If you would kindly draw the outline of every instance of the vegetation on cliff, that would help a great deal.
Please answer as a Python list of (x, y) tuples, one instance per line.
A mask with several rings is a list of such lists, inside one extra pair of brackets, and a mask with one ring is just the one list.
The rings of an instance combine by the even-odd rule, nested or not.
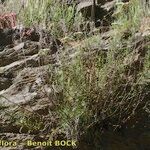
[[(150, 111), (150, 14), (149, 1), (146, 3), (139, 0), (131, 0), (125, 3), (121, 1), (114, 1), (111, 11), (114, 11), (108, 21), (112, 24), (108, 26), (102, 26), (95, 28), (88, 18), (84, 18), (81, 12), (76, 12), (76, 4), (68, 5), (64, 2), (56, 0), (29, 0), (25, 3), (20, 3), (16, 0), (7, 0), (5, 6), (0, 6), (6, 12), (17, 12), (17, 23), (27, 27), (33, 27), (39, 29), (43, 29), (50, 32), (50, 34), (61, 41), (63, 45), (55, 56), (56, 60), (55, 65), (48, 63), (46, 70), (46, 79), (48, 85), (51, 89), (51, 95), (46, 90), (45, 84), (43, 87), (47, 97), (51, 102), (54, 107), (48, 109), (48, 114), (45, 116), (36, 112), (28, 111), (18, 104), (17, 110), (12, 109), (3, 114), (6, 116), (11, 113), (8, 120), (11, 120), (15, 127), (23, 129), (23, 132), (28, 132), (35, 134), (39, 132), (51, 138), (55, 138), (59, 135), (69, 139), (74, 139), (80, 142), (83, 137), (93, 142), (94, 148), (100, 149), (94, 138), (101, 134), (107, 130), (122, 130), (126, 128), (138, 127), (142, 124), (141, 119), (144, 125), (148, 123)], [(48, 52), (46, 48), (37, 54), (47, 59)], [(2, 104), (0, 110), (2, 113), (9, 108)], [(49, 103), (48, 99), (46, 102)]]

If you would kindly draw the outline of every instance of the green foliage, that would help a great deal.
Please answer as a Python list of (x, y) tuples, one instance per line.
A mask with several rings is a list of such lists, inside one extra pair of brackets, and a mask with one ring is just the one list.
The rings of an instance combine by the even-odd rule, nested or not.
[(15, 123), (13, 124), (15, 124), (20, 127), (20, 128), (25, 129), (29, 132), (36, 132), (38, 131), (39, 133), (39, 130), (43, 129), (43, 122), (40, 116), (36, 115), (38, 114), (27, 115), (27, 112), (21, 113), (21, 111), (16, 111), (15, 115), (14, 113)]
[(136, 33), (139, 29), (141, 20), (144, 16), (144, 12), (143, 11), (144, 7), (143, 6), (139, 0), (131, 0), (130, 2), (126, 3), (120, 2), (116, 3), (116, 10), (113, 15), (115, 17), (115, 21), (112, 24), (113, 33), (112, 34), (113, 39), (112, 42), (112, 48), (116, 49), (118, 45), (123, 44), (121, 40), (125, 37), (130, 37)]
[[(144, 39), (139, 48), (132, 44), (133, 38), (140, 28), (141, 23), (141, 19), (149, 14), (149, 9), (142, 5), (141, 1), (137, 0), (131, 0), (130, 2), (125, 4), (121, 2), (116, 3), (116, 10), (114, 14), (115, 20), (112, 24), (111, 29), (110, 46), (108, 52), (104, 51), (100, 48), (95, 52), (93, 49), (94, 45), (97, 44), (101, 40), (99, 36), (88, 38), (86, 44), (77, 49), (77, 54), (71, 59), (69, 59), (70, 55), (65, 56), (63, 51), (59, 56), (60, 66), (56, 70), (51, 72), (50, 82), (61, 89), (61, 95), (57, 97), (58, 101), (55, 110), (59, 119), (58, 123), (62, 133), (66, 135), (70, 138), (76, 138), (86, 131), (89, 128), (95, 124), (107, 120), (113, 125), (120, 125), (124, 123), (137, 113), (145, 108), (148, 113), (149, 111), (148, 107), (149, 105), (149, 99), (147, 98), (150, 94), (149, 90), (150, 86), (150, 47), (146, 45), (147, 43), (145, 39)], [(25, 8), (21, 12), (19, 16), (23, 23), (28, 26), (41, 26), (50, 30), (52, 34), (58, 37), (64, 37), (80, 30), (80, 25), (84, 25), (86, 24), (80, 14), (75, 14), (75, 6), (67, 6), (61, 2), (54, 0), (29, 0)], [(22, 115), (16, 114), (17, 118), (15, 118), (16, 123), (31, 130), (37, 130), (44, 126), (41, 119), (33, 116), (21, 114)], [(33, 122), (36, 118), (37, 122)], [(46, 55), (44, 53), (40, 55)]]
[[(147, 104), (148, 99), (146, 99), (149, 85), (149, 80), (142, 78), (146, 75), (148, 76), (147, 70), (149, 70), (149, 53), (150, 49), (146, 46), (146, 42), (144, 42), (145, 45), (142, 51), (146, 51), (146, 55), (144, 57), (135, 47), (137, 46), (132, 47), (132, 43), (133, 35), (139, 30), (141, 18), (145, 14), (141, 12), (143, 7), (138, 0), (133, 0), (129, 5), (124, 8), (124, 4), (121, 3), (117, 4), (117, 11), (120, 10), (116, 14), (116, 19), (112, 26), (112, 36), (110, 40), (111, 46), (109, 51), (104, 53), (100, 49), (101, 53), (92, 53), (91, 55), (92, 50), (89, 45), (86, 46), (80, 49), (78, 54), (72, 61), (68, 63), (64, 57), (60, 57), (61, 65), (58, 69), (54, 75), (55, 77), (55, 83), (61, 87), (63, 93), (59, 100), (58, 108), (57, 112), (60, 119), (60, 126), (63, 132), (69, 137), (74, 137), (76, 138), (83, 133), (87, 131), (87, 129), (97, 123), (100, 123), (105, 120), (109, 120), (110, 123), (120, 125), (126, 122), (133, 116), (144, 108)], [(130, 33), (127, 37), (123, 37), (125, 33)], [(97, 41), (92, 40), (93, 46)], [(146, 83), (142, 83), (144, 80)], [(144, 60), (146, 61), (139, 61)]]
[(48, 16), (48, 10), (52, 2), (50, 1), (52, 0), (28, 0), (21, 12), (20, 17), (21, 21), (27, 26), (34, 26), (32, 25), (39, 26), (37, 25), (45, 26), (46, 20)]
[(82, 18), (78, 15), (76, 14), (75, 9), (75, 5), (70, 6), (68, 7), (64, 2), (60, 2), (57, 0), (29, 0), (27, 4), (20, 14), (21, 15), (19, 15), (23, 23), (27, 26), (39, 26), (43, 28), (45, 28), (51, 31), (52, 34), (56, 36), (65, 36), (76, 30), (77, 30), (77, 27), (75, 25), (80, 22), (81, 22)]

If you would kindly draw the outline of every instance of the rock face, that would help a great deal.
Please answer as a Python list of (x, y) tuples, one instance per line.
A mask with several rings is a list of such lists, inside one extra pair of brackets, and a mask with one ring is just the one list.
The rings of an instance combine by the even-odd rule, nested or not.
[(94, 22), (95, 22), (96, 27), (97, 26), (103, 25), (105, 26), (110, 25), (110, 24), (112, 21), (111, 13), (112, 14), (115, 2), (114, 0), (79, 0), (75, 1), (71, 0), (68, 0), (67, 3), (69, 4), (76, 3), (77, 5), (77, 9), (76, 7), (77, 12), (81, 12), (85, 18), (87, 18)]
[[(107, 26), (111, 24), (114, 18), (112, 16), (114, 9), (114, 5), (115, 7), (116, 0), (64, 0), (63, 3), (65, 3), (69, 5), (76, 4), (76, 10), (77, 12), (81, 12), (85, 18), (89, 19), (94, 22), (97, 27), (101, 25)], [(123, 3), (131, 1), (129, 0), (122, 0)], [(93, 17), (94, 15), (94, 19)]]
[[(36, 135), (33, 135), (39, 133), (39, 130), (35, 129), (32, 134), (32, 136), (27, 135), (29, 128), (24, 126), (23, 128), (18, 124), (14, 124), (10, 118), (9, 118), (7, 113), (13, 114), (14, 111), (14, 118), (19, 116), (16, 113), (20, 107), (23, 108), (18, 112), (22, 112), (21, 118), (25, 111), (32, 118), (33, 114), (36, 114), (35, 117), (41, 116), (45, 116), (49, 115), (49, 111), (53, 109), (54, 103), (54, 99), (52, 87), (49, 83), (48, 72), (50, 63), (53, 66), (56, 62), (56, 55), (63, 46), (60, 40), (53, 38), (47, 31), (41, 30), (41, 31), (33, 29), (24, 29), (20, 31), (19, 29), (1, 29), (0, 36), (0, 115), (0, 139), (4, 138), (11, 140), (11, 139), (16, 140), (20, 143), (20, 142), (24, 142), (27, 138), (35, 140)], [(19, 149), (26, 149), (21, 143)], [(50, 124), (54, 122), (53, 117), (49, 117), (53, 120), (49, 120)], [(12, 132), (14, 134), (8, 134)], [(15, 119), (18, 120), (18, 118)]]
[[(58, 61), (57, 58), (57, 54), (62, 50), (63, 46), (62, 42), (58, 39), (54, 38), (51, 34), (46, 31), (33, 28), (26, 28), (19, 30), (21, 29), (1, 29), (0, 32), (0, 103), (4, 105), (0, 105), (0, 139), (15, 140), (20, 143), (25, 141), (28, 139), (36, 141), (40, 141), (50, 138), (45, 135), (51, 132), (52, 129), (56, 127), (57, 122), (57, 118), (53, 112), (57, 99), (56, 95), (60, 93), (56, 89), (56, 87), (50, 81), (51, 73), (53, 70), (53, 66), (57, 66)], [(119, 128), (113, 132), (111, 128), (107, 124), (103, 124), (103, 131), (100, 127), (101, 125), (97, 124), (91, 128), (89, 132), (80, 141), (78, 150), (101, 150), (99, 149), (108, 150), (148, 150), (150, 146), (150, 142), (149, 137), (150, 133), (148, 116), (143, 116), (141, 119), (140, 116), (136, 116), (137, 120), (131, 120), (136, 123), (136, 127), (131, 127), (130, 123), (127, 126)], [(109, 49), (109, 41), (110, 35), (109, 32), (96, 38), (100, 41), (89, 45), (90, 53), (89, 52), (85, 54), (85, 60), (87, 55), (91, 55), (93, 51), (100, 52), (104, 51), (107, 58), (107, 52)], [(138, 58), (143, 57), (143, 49), (139, 48), (137, 60), (135, 59), (136, 55), (129, 61), (125, 61), (127, 68), (130, 69), (135, 68), (135, 64), (140, 69), (139, 60)], [(149, 34), (149, 22), (148, 20), (146, 28), (141, 27), (139, 45), (145, 45), (140, 43), (143, 37)], [(78, 52), (76, 47), (71, 49), (72, 51), (72, 60)], [(66, 57), (70, 60), (70, 51), (65, 49)], [(17, 149), (30, 149), (21, 144)], [(35, 122), (34, 126), (27, 126), (27, 120), (30, 125), (30, 121)], [(144, 24), (148, 18), (143, 19)], [(20, 126), (21, 122), (25, 126)], [(33, 149), (42, 149), (40, 148), (30, 148)], [(47, 124), (44, 127), (42, 123)], [(80, 44), (84, 47), (83, 43)], [(82, 7), (79, 11), (82, 11)], [(142, 33), (143, 29), (145, 33)], [(139, 37), (135, 37), (136, 40)], [(56, 150), (56, 148), (51, 148)], [(23, 115), (27, 114), (27, 116)]]
[[(62, 43), (57, 39), (54, 39), (50, 34), (43, 31), (39, 32), (32, 29), (30, 31), (29, 29), (24, 31), (24, 30), (16, 36), (21, 37), (15, 39), (16, 31), (16, 29), (1, 29), (0, 32), (0, 84), (0, 91), (4, 90), (1, 94), (6, 92), (5, 89), (13, 88), (13, 84), (14, 80), (21, 70), (22, 71), (26, 66), (26, 68), (31, 67), (35, 68), (36, 71), (41, 66), (50, 64), (55, 62), (55, 57), (51, 55), (55, 55), (60, 48), (62, 47)], [(26, 70), (23, 75), (28, 74), (30, 71), (29, 72)], [(36, 72), (35, 75), (37, 74)]]
[(14, 30), (12, 29), (0, 29), (0, 46), (4, 46), (9, 45), (13, 43), (13, 38)]

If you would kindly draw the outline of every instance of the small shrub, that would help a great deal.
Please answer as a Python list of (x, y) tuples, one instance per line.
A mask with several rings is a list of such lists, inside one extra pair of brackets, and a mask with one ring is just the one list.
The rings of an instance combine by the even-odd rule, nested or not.
[[(121, 2), (121, 13), (117, 14), (117, 18), (115, 22), (112, 26), (113, 35), (110, 41), (111, 48), (106, 55), (95, 53), (91, 54), (92, 49), (88, 46), (81, 48), (78, 55), (72, 61), (68, 63), (64, 57), (60, 56), (61, 65), (55, 73), (55, 83), (61, 87), (62, 91), (62, 96), (59, 100), (58, 110), (57, 112), (60, 119), (60, 127), (65, 134), (70, 138), (77, 138), (85, 132), (87, 131), (87, 129), (106, 120), (112, 125), (120, 126), (124, 124), (139, 112), (143, 110), (144, 107), (146, 107), (149, 100), (147, 98), (149, 83), (147, 80), (145, 84), (141, 84), (144, 80), (143, 81), (145, 67), (149, 64), (147, 57), (149, 53), (149, 47), (145, 45), (148, 42), (142, 42), (140, 49), (147, 54), (142, 55), (141, 51), (138, 50), (136, 45), (132, 46), (132, 38), (138, 30), (140, 25), (140, 16), (144, 15), (142, 12), (142, 5), (137, 0), (133, 0), (129, 6), (124, 10)], [(123, 34), (127, 31), (132, 33), (129, 38), (124, 38)], [(85, 55), (85, 51), (89, 53), (88, 55)], [(117, 10), (120, 5), (117, 4)], [(124, 13), (127, 11), (129, 13)], [(92, 44), (94, 45), (94, 41)]]

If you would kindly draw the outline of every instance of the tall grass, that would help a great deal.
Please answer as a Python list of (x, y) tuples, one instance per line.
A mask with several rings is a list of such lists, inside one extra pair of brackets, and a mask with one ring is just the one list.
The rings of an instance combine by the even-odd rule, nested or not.
[[(120, 2), (116, 3), (116, 10), (113, 15), (116, 19), (115, 20), (112, 24), (113, 33), (112, 37), (113, 37), (112, 43), (115, 47), (114, 48), (116, 49), (116, 46), (120, 45), (121, 41), (124, 37), (130, 37), (136, 33), (139, 29), (140, 28), (140, 24), (141, 20), (144, 16), (143, 10), (145, 10), (145, 9), (142, 4), (141, 1), (137, 0), (131, 0), (130, 2), (126, 3)], [(128, 36), (129, 35), (131, 36)]]
[(77, 24), (79, 24), (83, 19), (80, 15), (76, 14), (75, 9), (75, 5), (74, 5), (68, 7), (65, 2), (63, 2), (56, 0), (28, 0), (28, 2), (20, 14), (21, 15), (19, 15), (24, 25), (25, 24), (27, 26), (38, 26), (41, 28), (45, 28), (51, 31), (52, 34), (58, 37), (62, 37), (67, 35), (78, 30)]
[[(142, 9), (143, 7), (140, 1), (136, 0), (132, 0), (129, 4), (125, 5), (122, 3), (117, 4), (116, 14), (116, 19), (112, 26), (112, 36), (110, 42), (110, 50), (106, 53), (99, 49), (100, 53), (95, 53), (91, 54), (92, 49), (88, 46), (80, 49), (79, 55), (70, 63), (66, 62), (64, 57), (60, 58), (61, 64), (55, 75), (55, 80), (54, 84), (56, 84), (60, 86), (62, 90), (62, 95), (58, 102), (58, 110), (57, 112), (60, 119), (60, 127), (63, 133), (64, 133), (70, 138), (78, 138), (82, 134), (87, 131), (87, 129), (95, 125), (107, 120), (111, 124), (115, 126), (120, 126), (125, 123), (137, 113), (143, 109), (143, 108), (150, 99), (146, 99), (148, 93), (149, 95), (147, 84), (149, 84), (148, 80), (144, 79), (145, 69), (147, 69), (149, 62), (147, 59), (150, 50), (144, 41), (140, 47), (146, 55), (144, 55), (136, 49), (136, 45), (132, 47), (131, 45), (133, 37), (140, 27), (141, 18), (144, 14)], [(89, 52), (89, 55), (85, 55), (85, 52)], [(146, 80), (146, 84), (141, 84), (145, 80)], [(128, 36), (124, 37), (127, 32)], [(142, 46), (143, 44), (146, 46)]]
[[(62, 133), (66, 134), (68, 138), (77, 138), (85, 132), (89, 128), (106, 120), (110, 122), (113, 125), (119, 126), (125, 123), (140, 110), (148, 107), (149, 101), (148, 97), (149, 93), (148, 88), (150, 87), (149, 78), (149, 70), (150, 46), (145, 46), (145, 39), (138, 50), (136, 46), (132, 46), (132, 40), (135, 34), (139, 31), (142, 18), (149, 14), (149, 8), (145, 9), (139, 0), (132, 0), (126, 4), (120, 2), (116, 4), (116, 9), (114, 16), (116, 19), (112, 25), (111, 29), (112, 33), (110, 40), (110, 48), (107, 53), (99, 48), (99, 52), (93, 52), (91, 47), (96, 43), (102, 39), (93, 40), (90, 38), (89, 42), (92, 46), (86, 46), (79, 48), (79, 53), (72, 61), (68, 62), (65, 56), (60, 54), (60, 65), (56, 70), (51, 72), (53, 77), (51, 83), (60, 88), (60, 95), (57, 102), (56, 112), (59, 118), (59, 127)], [(65, 36), (79, 30), (80, 23), (84, 23), (81, 14), (75, 14), (74, 9), (74, 5), (69, 7), (63, 3), (55, 0), (28, 0), (28, 2), (24, 8), (20, 12), (19, 17), (22, 23), (27, 26), (39, 26), (51, 30), (51, 34), (61, 37)], [(30, 121), (22, 120), (25, 125), (30, 123)], [(140, 49), (146, 54), (141, 55)], [(7, 2), (12, 2), (11, 0)]]
[(48, 12), (48, 8), (51, 4), (52, 3), (51, 0), (27, 0), (27, 1), (24, 6), (24, 8), (22, 8), (22, 10), (20, 14), (20, 18), (22, 18), (22, 22), (27, 26), (30, 26), (35, 25), (35, 26), (39, 25), (43, 26), (45, 25), (48, 13), (46, 12)]
[[(74, 10), (76, 9), (75, 3), (69, 6), (65, 2), (57, 0), (25, 0), (23, 4), (22, 1), (14, 0), (7, 0), (5, 4), (5, 5), (0, 6), (1, 8), (2, 13), (7, 12), (17, 12), (18, 24), (22, 24), (27, 27), (35, 26), (35, 27), (47, 29), (48, 30), (52, 32), (50, 33), (58, 37), (63, 37), (72, 35), (72, 33), (81, 31), (83, 26), (85, 25), (84, 19), (81, 14), (82, 13), (78, 13)], [(84, 29), (85, 31), (85, 26)]]

